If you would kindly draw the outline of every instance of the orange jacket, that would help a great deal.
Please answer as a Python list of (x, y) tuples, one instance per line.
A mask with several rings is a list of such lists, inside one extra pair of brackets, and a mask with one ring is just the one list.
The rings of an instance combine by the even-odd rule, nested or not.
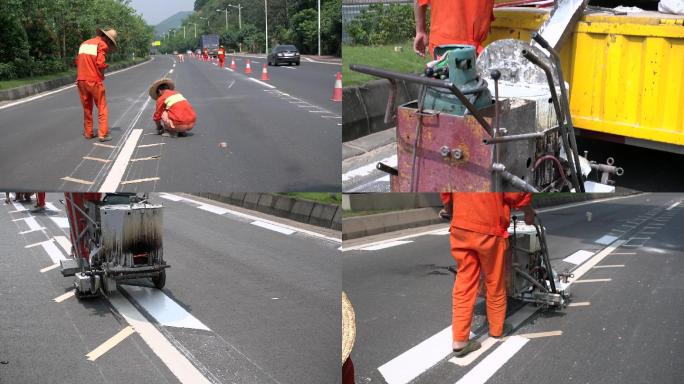
[(418, 0), (418, 6), (430, 6), (430, 26), (429, 37), (430, 45), (435, 46), (449, 44), (465, 44), (477, 46), (478, 55), (483, 49), (482, 42), (486, 39), (489, 32), (491, 23), (494, 19), (493, 10), (494, 0)]
[(451, 205), (452, 209), (451, 229), (457, 228), (488, 235), (503, 237), (508, 237), (507, 229), (510, 222), (510, 211), (531, 204), (533, 194), (527, 193), (509, 192), (505, 193), (481, 192), (479, 193), (440, 193), (440, 197), (445, 206)]
[(85, 41), (80, 45), (78, 54), (75, 61), (77, 66), (77, 80), (92, 81), (100, 83), (104, 82), (104, 71), (108, 66), (105, 62), (107, 53), (109, 48), (103, 37), (97, 36)]
[(168, 111), (169, 117), (174, 123), (185, 124), (193, 124), (196, 120), (196, 114), (190, 103), (179, 93), (173, 90), (167, 90), (169, 89), (163, 91), (162, 95), (156, 100), (156, 109), (153, 118), (155, 122), (161, 121), (161, 116), (164, 111)]
[(217, 54), (220, 59), (226, 58), (225, 57), (225, 50), (221, 49), (218, 49)]

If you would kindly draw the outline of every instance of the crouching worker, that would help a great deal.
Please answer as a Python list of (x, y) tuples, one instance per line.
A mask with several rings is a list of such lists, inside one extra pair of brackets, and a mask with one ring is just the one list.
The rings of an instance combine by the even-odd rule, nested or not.
[(170, 137), (183, 136), (194, 127), (196, 120), (196, 114), (190, 103), (179, 93), (175, 91), (175, 84), (171, 79), (163, 78), (153, 83), (149, 90), (149, 94), (152, 99), (156, 100), (156, 107), (153, 119), (157, 126), (158, 133), (166, 137)]

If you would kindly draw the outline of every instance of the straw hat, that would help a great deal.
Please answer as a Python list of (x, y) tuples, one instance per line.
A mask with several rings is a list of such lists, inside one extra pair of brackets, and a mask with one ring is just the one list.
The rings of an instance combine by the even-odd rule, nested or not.
[(116, 40), (117, 38), (117, 34), (116, 30), (112, 29), (104, 30), (100, 28), (96, 28), (98, 29), (96, 30), (98, 35), (107, 37), (113, 44), (115, 48), (118, 48), (118, 44)]
[(355, 320), (355, 314), (352, 305), (345, 292), (342, 292), (342, 363), (343, 365), (351, 353), (355, 340), (356, 333)]
[(174, 88), (175, 90), (175, 84), (172, 79), (167, 78), (163, 78), (156, 81), (150, 86), (149, 91), (149, 95), (152, 99), (157, 100), (158, 96), (157, 91), (158, 87), (163, 84), (167, 84), (169, 89), (173, 90)]

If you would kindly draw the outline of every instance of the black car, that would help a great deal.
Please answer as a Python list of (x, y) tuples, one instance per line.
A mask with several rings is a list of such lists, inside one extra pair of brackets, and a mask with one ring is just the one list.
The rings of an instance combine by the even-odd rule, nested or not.
[(272, 49), (271, 53), (267, 56), (268, 66), (273, 65), (277, 66), (281, 63), (286, 63), (290, 65), (293, 63), (300, 66), (300, 56), (299, 52), (295, 46), (291, 45), (278, 45)]

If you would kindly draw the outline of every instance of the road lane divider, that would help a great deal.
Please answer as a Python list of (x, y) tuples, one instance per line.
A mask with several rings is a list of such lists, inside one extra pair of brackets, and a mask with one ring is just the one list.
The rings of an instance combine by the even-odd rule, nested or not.
[(87, 360), (94, 361), (98, 358), (106, 353), (124, 340), (129, 336), (135, 332), (132, 326), (129, 325), (107, 340), (92, 351), (86, 354)]
[(274, 225), (269, 223), (258, 220), (250, 223), (250, 224), (266, 229), (277, 232), (282, 234), (289, 235), (290, 235), (296, 232), (295, 231), (287, 228), (282, 227), (278, 225)]
[[(125, 171), (139, 139), (142, 133), (143, 129), (133, 129), (133, 130), (127, 139), (121, 151), (117, 157), (113, 165), (104, 181), (100, 187), (98, 192), (111, 192), (116, 191), (123, 177)], [(133, 125), (138, 121), (140, 114), (134, 119)], [(144, 110), (144, 106), (140, 111)]]
[(360, 248), (360, 250), (365, 251), (373, 251), (380, 250), (397, 246), (406, 244), (413, 243), (413, 240), (394, 240), (396, 241), (391, 241), (383, 243)]
[(452, 353), (452, 336), (451, 325), (427, 339), (379, 367), (378, 370), (384, 378), (387, 384), (407, 384), (424, 372)]
[(260, 80), (258, 80), (254, 78), (249, 77), (249, 81), (250, 80), (257, 83), (269, 88), (273, 89), (277, 88), (276, 87), (270, 84), (264, 82)]

